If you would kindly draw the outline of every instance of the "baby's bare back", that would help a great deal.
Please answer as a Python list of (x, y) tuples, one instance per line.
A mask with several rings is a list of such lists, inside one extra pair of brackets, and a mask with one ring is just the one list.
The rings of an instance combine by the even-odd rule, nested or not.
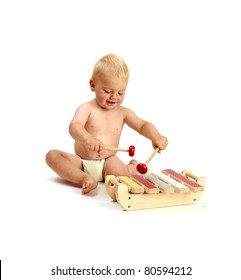
[[(107, 110), (100, 108), (94, 104), (91, 104), (91, 110), (85, 125), (84, 127), (89, 134), (95, 138), (100, 140), (106, 147), (118, 147), (124, 123), (124, 118), (122, 106), (112, 110)], [(85, 145), (81, 142), (75, 141), (75, 153), (83, 158), (90, 159), (103, 159), (109, 157), (117, 152), (106, 150), (105, 149), (99, 153), (94, 151), (87, 150)]]

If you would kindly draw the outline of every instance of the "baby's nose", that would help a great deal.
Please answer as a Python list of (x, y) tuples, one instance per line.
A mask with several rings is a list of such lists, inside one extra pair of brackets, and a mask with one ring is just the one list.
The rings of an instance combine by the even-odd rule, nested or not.
[(111, 95), (111, 99), (116, 99), (117, 95), (116, 91), (115, 93), (114, 91)]

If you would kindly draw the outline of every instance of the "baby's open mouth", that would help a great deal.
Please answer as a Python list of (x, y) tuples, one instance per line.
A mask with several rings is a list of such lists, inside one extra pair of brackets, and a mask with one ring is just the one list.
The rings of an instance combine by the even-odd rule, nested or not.
[(116, 101), (112, 101), (108, 100), (106, 101), (108, 105), (112, 105), (116, 104)]

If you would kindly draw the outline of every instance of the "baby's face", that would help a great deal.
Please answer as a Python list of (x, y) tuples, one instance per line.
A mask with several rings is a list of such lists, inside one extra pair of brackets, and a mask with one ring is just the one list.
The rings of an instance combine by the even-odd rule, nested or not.
[(108, 74), (102, 73), (95, 78), (95, 79), (90, 81), (90, 86), (92, 91), (95, 91), (96, 97), (96, 101), (99, 106), (105, 109), (113, 109), (121, 105), (124, 99), (124, 97), (128, 81), (127, 79), (119, 78)]

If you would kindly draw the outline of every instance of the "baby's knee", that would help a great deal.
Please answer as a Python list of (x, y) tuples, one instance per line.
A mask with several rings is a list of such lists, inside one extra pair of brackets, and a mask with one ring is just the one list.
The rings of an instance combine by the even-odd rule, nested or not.
[(56, 150), (50, 150), (46, 155), (45, 159), (47, 164), (50, 166), (53, 166), (57, 160), (58, 156), (58, 151)]
[(123, 176), (127, 176), (129, 172), (128, 170), (128, 166), (123, 163), (118, 157), (114, 156), (111, 157), (105, 160), (105, 163), (103, 169), (103, 177), (107, 176), (108, 175)]

